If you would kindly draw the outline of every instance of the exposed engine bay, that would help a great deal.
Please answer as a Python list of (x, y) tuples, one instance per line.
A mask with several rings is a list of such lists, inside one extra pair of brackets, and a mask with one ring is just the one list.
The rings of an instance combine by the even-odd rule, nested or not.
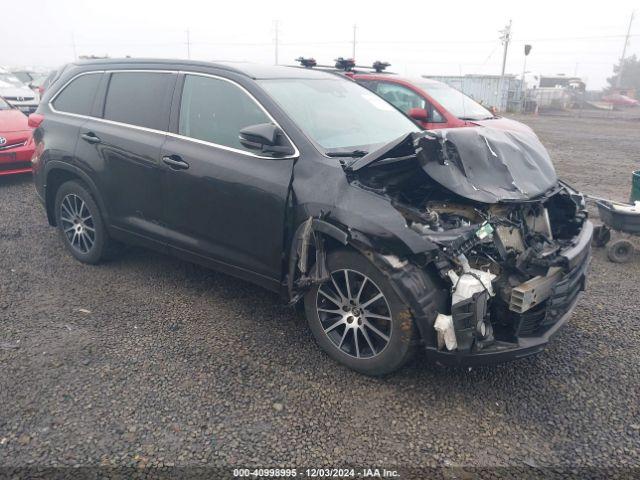
[(425, 132), (398, 141), (345, 166), (351, 184), (386, 197), (406, 221), (406, 226), (437, 246), (435, 253), (407, 259), (413, 263), (436, 273), (451, 299), (439, 307), (433, 327), (438, 350), (471, 352), (516, 342), (519, 337), (539, 335), (552, 328), (556, 320), (571, 306), (584, 286), (584, 271), (588, 262), (591, 229), (582, 195), (558, 180), (546, 152), (533, 135), (462, 128), (445, 132)]

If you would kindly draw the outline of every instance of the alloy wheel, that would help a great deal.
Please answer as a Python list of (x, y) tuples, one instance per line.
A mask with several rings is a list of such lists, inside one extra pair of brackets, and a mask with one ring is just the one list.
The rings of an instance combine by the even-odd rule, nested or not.
[(391, 311), (386, 298), (378, 286), (367, 276), (357, 271), (348, 269), (341, 269), (331, 273), (330, 278), (318, 288), (316, 299), (316, 309), (323, 331), (335, 346), (343, 352), (358, 359), (376, 357), (388, 346), (391, 337), (392, 323)]
[(96, 236), (93, 218), (85, 202), (78, 196), (74, 194), (68, 194), (63, 198), (60, 208), (60, 217), (62, 229), (70, 244), (73, 249), (83, 254), (88, 253), (94, 245)]

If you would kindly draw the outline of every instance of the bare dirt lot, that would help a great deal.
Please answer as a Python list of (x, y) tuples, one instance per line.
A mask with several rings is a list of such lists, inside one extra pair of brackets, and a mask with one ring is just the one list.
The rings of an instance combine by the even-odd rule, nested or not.
[[(194, 467), (209, 467), (208, 478), (228, 477), (235, 467), (343, 467), (400, 468), (404, 478), (427, 478), (425, 467), (463, 467), (460, 478), (544, 475), (601, 476), (605, 467), (627, 476), (640, 473), (640, 257), (625, 265), (610, 264), (602, 250), (595, 250), (588, 289), (572, 317), (541, 356), (499, 366), (471, 370), (439, 368), (426, 363), (422, 355), (399, 373), (384, 379), (367, 378), (334, 363), (316, 347), (304, 321), (271, 294), (245, 282), (143, 250), (132, 249), (116, 260), (99, 266), (81, 265), (66, 253), (38, 203), (29, 177), (0, 178), (0, 476), (20, 467)], [(640, 122), (548, 117), (526, 117), (554, 158), (560, 176), (585, 192), (625, 200), (629, 195), (630, 173), (640, 161)], [(20, 470), (27, 477), (35, 470)]]

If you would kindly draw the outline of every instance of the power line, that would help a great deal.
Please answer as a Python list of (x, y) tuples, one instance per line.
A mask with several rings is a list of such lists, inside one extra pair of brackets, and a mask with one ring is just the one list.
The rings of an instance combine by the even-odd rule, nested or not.
[[(407, 44), (423, 45), (428, 44), (453, 45), (471, 45), (483, 43), (491, 44), (495, 43), (495, 39), (491, 40), (435, 40), (431, 41), (413, 40), (364, 40), (358, 39), (356, 44), (384, 45)], [(180, 45), (180, 41), (168, 42), (133, 43), (95, 42), (76, 42), (72, 41), (72, 45), (84, 47), (102, 47), (106, 46), (131, 48), (142, 47), (150, 47), (173, 46)], [(605, 35), (603, 36), (568, 37), (542, 38), (537, 38), (518, 40), (511, 38), (510, 43), (526, 43), (548, 41), (553, 41), (619, 39), (627, 38), (627, 35)], [(258, 46), (269, 46), (274, 44), (267, 41), (245, 42), (213, 41), (189, 41), (190, 45), (229, 46), (247, 47)], [(301, 41), (279, 42), (279, 46), (309, 46), (332, 45), (353, 45), (353, 39), (349, 40), (313, 41)], [(38, 45), (20, 45), (19, 48), (54, 48), (70, 46), (66, 43), (49, 43)], [(640, 37), (640, 34), (629, 33), (628, 38)]]

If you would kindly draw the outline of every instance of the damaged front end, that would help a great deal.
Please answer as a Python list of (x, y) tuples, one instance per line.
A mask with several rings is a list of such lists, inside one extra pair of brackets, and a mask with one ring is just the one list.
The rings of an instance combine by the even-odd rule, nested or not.
[[(394, 256), (395, 262), (387, 261), (392, 252), (364, 251), (389, 277), (398, 293), (411, 309), (429, 356), (440, 363), (464, 365), (498, 362), (539, 353), (571, 313), (585, 284), (593, 226), (588, 220), (583, 196), (564, 183), (558, 181), (547, 153), (535, 136), (527, 133), (503, 132), (480, 127), (411, 134), (344, 166), (350, 185), (384, 196), (405, 221), (405, 227), (436, 247), (421, 252)], [(428, 275), (439, 288), (425, 291), (424, 275)]]

